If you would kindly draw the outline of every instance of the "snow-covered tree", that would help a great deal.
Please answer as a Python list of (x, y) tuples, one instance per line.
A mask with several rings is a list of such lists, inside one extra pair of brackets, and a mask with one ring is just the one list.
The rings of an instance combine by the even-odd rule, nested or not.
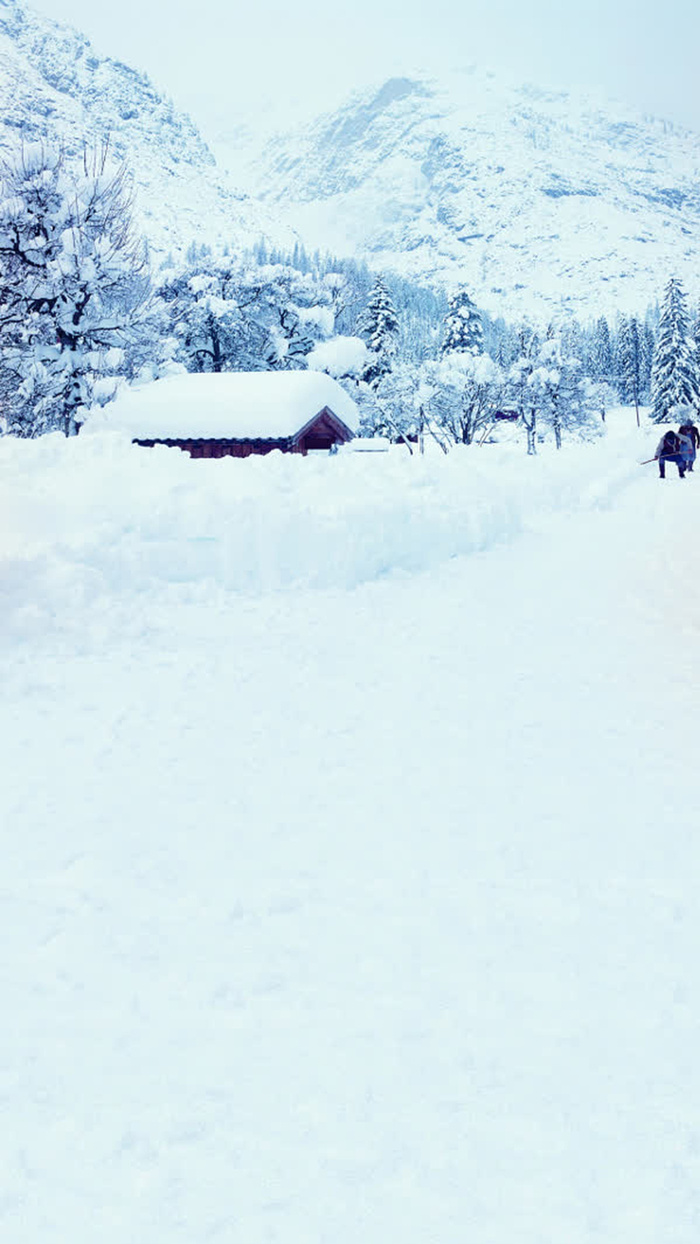
[(567, 351), (561, 332), (551, 324), (537, 353), (532, 371), (527, 380), (531, 404), (537, 408), (540, 423), (548, 426), (553, 434), (557, 450), (562, 448), (563, 431), (567, 430), (588, 436), (599, 433), (599, 396), (595, 391), (595, 386), (585, 385), (580, 360)]
[(618, 358), (619, 392), (623, 401), (635, 404), (637, 423), (639, 427), (639, 406), (642, 399), (643, 377), (643, 347), (639, 324), (637, 318), (633, 316), (621, 322), (618, 338)]
[(542, 418), (551, 428), (554, 434), (557, 450), (561, 448), (564, 416), (564, 380), (560, 339), (550, 327), (545, 340), (542, 343), (531, 374), (528, 381), (532, 397)]
[(540, 346), (538, 335), (528, 325), (522, 325), (518, 333), (517, 355), (507, 374), (507, 382), (506, 399), (509, 405), (513, 404), (518, 411), (520, 420), (526, 431), (528, 455), (537, 455), (537, 418), (539, 407), (536, 391), (530, 383)]
[(139, 325), (138, 333), (130, 335), (124, 353), (124, 377), (129, 382), (144, 383), (188, 370), (178, 358), (180, 342), (174, 334), (167, 307), (158, 297), (153, 296)]
[(378, 277), (375, 281), (367, 302), (367, 306), (358, 319), (357, 332), (362, 337), (373, 356), (365, 371), (364, 382), (377, 386), (392, 369), (392, 361), (396, 353), (399, 324), (394, 304), (388, 289), (382, 278)]
[(306, 355), (333, 331), (335, 316), (332, 287), (284, 265), (241, 265), (223, 257), (207, 255), (198, 258), (182, 272), (169, 277), (159, 288), (159, 297), (168, 309), (171, 330), (180, 343), (177, 355), (190, 371), (215, 371), (286, 369), (305, 366)]
[(406, 359), (395, 361), (391, 370), (382, 377), (380, 382), (373, 385), (363, 382), (351, 394), (358, 402), (361, 414), (361, 431), (362, 435), (385, 436), (394, 441), (403, 441), (408, 444), (417, 439), (422, 422), (421, 407), (426, 395), (424, 380), (424, 368), (419, 364)]
[(254, 354), (262, 359), (264, 334), (252, 332), (245, 313), (249, 300), (241, 298), (241, 283), (239, 274), (228, 261), (221, 264), (207, 255), (200, 256), (192, 246), (187, 253), (187, 268), (167, 278), (158, 288), (158, 297), (165, 310), (169, 332), (177, 342), (176, 356), (189, 371), (214, 372), (234, 369), (241, 357)]
[(680, 280), (674, 277), (669, 280), (663, 298), (659, 328), (652, 368), (652, 419), (658, 423), (668, 422), (671, 409), (678, 404), (696, 406), (700, 401), (700, 389), (693, 341), (691, 335), (685, 297)]
[(446, 355), (429, 370), (429, 376), (434, 392), (431, 409), (439, 426), (454, 443), (471, 444), (481, 430), (491, 422), (502, 395), (504, 378), (500, 368), (488, 354), (473, 353), (469, 351), (457, 351)]
[(581, 386), (581, 392), (579, 410), (583, 423), (586, 422), (586, 415), (597, 412), (602, 422), (606, 422), (607, 412), (620, 401), (616, 391), (608, 382), (600, 380), (592, 380), (582, 374), (580, 378)]
[[(503, 370), (484, 349), (484, 334), (481, 316), (468, 292), (462, 288), (453, 293), (449, 300), (444, 323), (439, 363), (427, 369), (434, 393), (431, 408), (441, 430), (456, 443), (471, 443), (483, 427), (490, 422), (502, 392)], [(497, 349), (505, 352), (505, 325), (498, 323), (492, 335)]]
[(641, 332), (642, 362), (642, 394), (644, 402), (649, 402), (651, 398), (651, 382), (654, 356), (656, 347), (656, 340), (658, 325), (652, 322), (648, 312), (642, 327), (640, 324)]
[(476, 306), (465, 289), (460, 289), (450, 297), (444, 327), (444, 332), (441, 350), (442, 357), (458, 352), (482, 353), (484, 349), (484, 334), (481, 316)]
[(592, 363), (592, 379), (610, 384), (614, 382), (615, 376), (615, 368), (612, 342), (608, 320), (602, 315), (597, 321), (595, 329)]
[(58, 427), (71, 434), (82, 409), (110, 395), (123, 360), (123, 347), (140, 316), (149, 293), (146, 252), (133, 229), (129, 180), (124, 166), (110, 167), (108, 150), (85, 152), (79, 164), (70, 164), (60, 149), (40, 145), (24, 148), (17, 157), (7, 160), (0, 171), (0, 390), (7, 413), (8, 431), (28, 437)]

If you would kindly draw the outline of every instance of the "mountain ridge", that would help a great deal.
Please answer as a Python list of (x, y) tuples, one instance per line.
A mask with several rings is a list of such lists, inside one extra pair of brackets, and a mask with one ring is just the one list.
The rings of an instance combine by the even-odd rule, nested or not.
[(700, 135), (588, 94), (515, 84), (475, 66), (436, 78), (427, 74), (396, 76), (357, 91), (337, 108), (260, 146), (241, 116), (231, 132), (238, 135), (222, 168), (194, 123), (142, 73), (119, 60), (97, 55), (86, 35), (37, 14), (21, 0), (0, 0), (0, 155), (24, 141), (57, 140), (71, 153), (108, 136), (114, 156), (126, 160), (134, 175), (137, 220), (157, 257), (184, 251), (192, 240), (247, 251), (260, 240), (290, 252), (299, 236), (309, 248), (366, 261), (370, 267), (440, 289), (466, 285), (490, 313), (546, 319), (559, 312), (581, 315), (643, 310), (657, 299), (669, 275), (699, 272), (700, 259)]
[(248, 189), (270, 203), (285, 202), (292, 222), (305, 240), (343, 254), (349, 249), (373, 266), (442, 287), (466, 282), (490, 310), (524, 311), (533, 305), (545, 312), (557, 304), (579, 314), (603, 304), (606, 310), (629, 310), (654, 301), (668, 276), (687, 265), (697, 268), (700, 251), (694, 239), (700, 231), (700, 135), (618, 104), (604, 105), (590, 95), (504, 85), (496, 74), (475, 69), (437, 79), (395, 78), (352, 95), (344, 106), (296, 132), (276, 136), (248, 167)]
[(109, 141), (112, 155), (128, 164), (134, 180), (137, 219), (156, 254), (183, 250), (191, 241), (252, 246), (261, 236), (277, 242), (280, 231), (292, 241), (291, 231), (280, 230), (276, 213), (240, 191), (218, 164), (191, 117), (178, 111), (167, 96), (158, 91), (148, 76), (116, 59), (97, 55), (87, 37), (70, 26), (41, 16), (20, 0), (0, 0), (0, 154), (7, 154), (22, 142), (49, 141), (60, 143), (70, 155), (80, 151), (85, 143)]

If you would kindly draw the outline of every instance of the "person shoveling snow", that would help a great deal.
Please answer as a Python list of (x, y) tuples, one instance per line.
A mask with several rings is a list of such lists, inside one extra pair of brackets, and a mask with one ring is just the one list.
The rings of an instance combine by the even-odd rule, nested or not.
[(684, 478), (686, 469), (686, 459), (680, 437), (673, 430), (669, 430), (663, 435), (656, 448), (654, 459), (658, 461), (660, 478), (665, 479), (665, 467), (667, 462), (673, 462), (677, 465), (680, 478)]
[(697, 449), (700, 445), (700, 433), (696, 425), (693, 421), (693, 410), (690, 406), (681, 409), (682, 416), (678, 431), (686, 461), (686, 470), (693, 471)]

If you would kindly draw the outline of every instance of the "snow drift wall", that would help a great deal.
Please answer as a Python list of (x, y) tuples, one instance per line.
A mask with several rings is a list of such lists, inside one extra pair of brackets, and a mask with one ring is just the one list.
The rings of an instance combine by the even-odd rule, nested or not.
[(526, 526), (566, 510), (603, 505), (639, 475), (638, 460), (645, 455), (637, 438), (612, 459), (606, 442), (527, 459), (521, 444), (455, 449), (447, 458), (437, 451), (422, 458), (397, 446), (389, 454), (297, 457), (279, 454), (242, 460), (193, 461), (179, 451), (162, 447), (142, 450), (115, 433), (67, 440), (58, 434), (35, 441), (0, 440), (0, 597), (6, 622), (12, 613), (18, 625), (25, 626), (36, 612), (69, 613), (75, 599), (117, 597), (174, 584), (216, 585), (217, 589), (256, 594), (298, 587), (347, 590), (384, 576), (417, 573), (455, 557), (481, 552), (517, 536)]

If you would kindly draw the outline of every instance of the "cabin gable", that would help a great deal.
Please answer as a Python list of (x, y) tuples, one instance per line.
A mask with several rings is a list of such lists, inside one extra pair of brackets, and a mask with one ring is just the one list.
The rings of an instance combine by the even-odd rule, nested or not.
[(320, 411), (292, 437), (292, 451), (304, 454), (317, 450), (331, 450), (334, 445), (346, 443), (352, 439), (353, 433), (334, 413), (327, 405)]

